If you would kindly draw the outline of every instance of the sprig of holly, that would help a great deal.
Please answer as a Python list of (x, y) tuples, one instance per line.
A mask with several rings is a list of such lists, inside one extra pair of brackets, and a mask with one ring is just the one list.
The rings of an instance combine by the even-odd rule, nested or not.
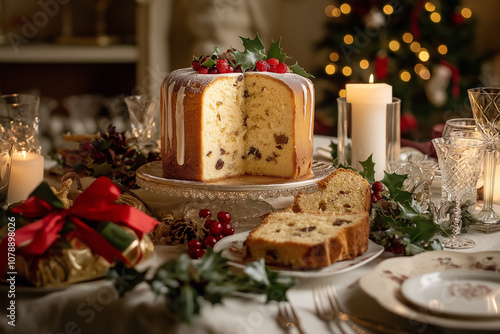
[[(432, 213), (422, 211), (419, 205), (413, 198), (412, 194), (404, 189), (404, 182), (408, 176), (384, 172), (384, 178), (380, 181), (384, 186), (382, 193), (382, 199), (372, 204), (370, 219), (371, 228), (370, 237), (373, 241), (385, 247), (385, 249), (397, 254), (411, 255), (423, 252), (429, 250), (441, 250), (442, 246), (439, 240), (435, 237), (440, 234), (448, 234), (445, 230), (435, 223)], [(359, 173), (372, 185), (375, 181), (375, 169), (371, 154), (368, 159), (360, 163), (363, 168)], [(334, 162), (334, 166), (350, 169), (353, 167), (340, 165), (335, 157)]]
[(139, 272), (132, 268), (127, 268), (120, 263), (108, 272), (108, 277), (114, 281), (115, 286), (121, 297), (143, 281), (147, 282), (154, 293), (158, 296), (164, 296), (167, 309), (174, 319), (181, 322), (190, 323), (201, 311), (204, 303), (216, 304), (221, 303), (224, 298), (236, 292), (263, 294), (267, 295), (267, 301), (281, 301), (286, 300), (286, 291), (296, 284), (296, 280), (290, 277), (282, 276), (267, 269), (263, 260), (248, 263), (243, 272), (234, 270), (222, 256), (220, 252), (215, 252), (209, 249), (201, 259), (196, 262), (190, 259), (187, 254), (183, 254), (177, 259), (166, 262), (157, 269), (152, 279), (145, 279), (145, 272)]
[[(258, 70), (258, 62), (263, 61), (268, 61), (273, 60), (279, 63), (283, 63), (290, 58), (283, 50), (280, 45), (281, 37), (277, 42), (272, 41), (268, 51), (258, 35), (257, 33), (255, 39), (240, 37), (243, 43), (244, 51), (240, 51), (233, 48), (229, 49), (225, 52), (221, 52), (218, 47), (214, 47), (214, 50), (211, 55), (204, 55), (197, 57), (193, 57), (192, 65), (195, 70), (205, 69), (205, 72), (199, 73), (219, 73), (240, 72), (244, 72), (248, 70)], [(315, 76), (308, 73), (296, 63), (288, 67), (290, 72), (300, 75), (307, 78)], [(224, 60), (223, 63), (219, 61)]]
[(59, 150), (56, 159), (62, 166), (72, 169), (81, 176), (95, 176), (93, 177), (105, 176), (117, 181), (128, 188), (136, 188), (135, 175), (138, 168), (146, 163), (160, 159), (159, 153), (155, 152), (146, 153), (140, 150), (135, 137), (130, 138), (126, 138), (124, 133), (117, 132), (114, 126), (110, 125), (107, 133), (100, 133), (95, 137), (86, 138), (79, 142), (79, 149), (63, 149)]

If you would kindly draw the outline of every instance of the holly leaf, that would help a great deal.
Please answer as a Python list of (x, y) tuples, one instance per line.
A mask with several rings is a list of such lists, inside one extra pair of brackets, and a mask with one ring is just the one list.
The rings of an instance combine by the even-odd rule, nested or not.
[(214, 56), (219, 56), (220, 54), (220, 52), (219, 47), (214, 45), (214, 50), (212, 54)]
[(374, 182), (375, 182), (375, 172), (374, 168), (375, 164), (372, 159), (372, 155), (371, 155), (364, 161), (360, 161), (361, 166), (363, 167), (363, 172), (362, 170), (359, 174), (365, 178), (370, 184)]
[(289, 66), (290, 70), (294, 73), (304, 77), (307, 78), (314, 78), (314, 76), (306, 72), (304, 68), (300, 67), (298, 64), (298, 62), (297, 62), (293, 65)]
[(269, 49), (267, 53), (267, 58), (265, 59), (275, 58), (279, 60), (277, 61), (284, 62), (291, 57), (286, 56), (286, 54), (282, 52), (282, 48), (280, 47), (281, 37), (280, 38), (277, 42), (272, 41), (272, 42)]
[(246, 49), (244, 50), (250, 52), (248, 53), (253, 53), (260, 56), (264, 57), (266, 56), (266, 52), (265, 47), (257, 33), (255, 38), (253, 40), (249, 38), (244, 38), (240, 36), (240, 39), (242, 39), (244, 48)]
[(210, 68), (216, 64), (216, 62), (210, 57), (209, 57), (200, 65), (205, 66), (208, 68)]
[(403, 185), (408, 176), (406, 175), (400, 175), (395, 173), (389, 174), (384, 171), (384, 177), (381, 182), (388, 188), (390, 195), (396, 202), (407, 203), (411, 203), (412, 199), (411, 193), (403, 190)]
[(247, 50), (243, 51), (245, 52), (235, 51), (234, 52), (235, 58), (235, 62), (240, 65), (243, 72), (254, 67), (259, 60), (264, 60), (266, 56), (259, 53), (257, 53), (251, 52)]
[(50, 204), (53, 208), (61, 209), (65, 208), (63, 204), (59, 199), (53, 192), (47, 182), (43, 182), (28, 196), (31, 197), (36, 197), (41, 199)]

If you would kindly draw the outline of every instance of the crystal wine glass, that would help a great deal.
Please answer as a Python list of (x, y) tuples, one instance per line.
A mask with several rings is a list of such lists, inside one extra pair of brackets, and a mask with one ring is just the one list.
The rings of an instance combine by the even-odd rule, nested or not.
[(451, 225), (452, 235), (450, 238), (442, 238), (443, 246), (447, 248), (460, 249), (472, 248), (476, 245), (473, 240), (459, 237), (462, 225), (461, 212), (461, 202), (465, 195), (469, 192), (471, 188), (475, 188), (478, 178), (482, 161), (486, 147), (486, 143), (483, 139), (468, 137), (449, 137), (445, 138), (436, 138), (432, 140), (438, 156), (438, 161), (442, 174), (442, 189), (447, 192), (455, 202), (454, 215), (454, 219)]
[(477, 218), (484, 223), (484, 231), (489, 232), (500, 229), (500, 223), (493, 209), (493, 197), (496, 156), (497, 150), (496, 143), (500, 138), (500, 88), (485, 87), (481, 88), (473, 88), (468, 90), (469, 97), (474, 117), (478, 127), (483, 134), (487, 142), (486, 152), (484, 166), (484, 204), (482, 210), (478, 213)]
[(156, 147), (156, 134), (159, 129), (158, 119), (159, 113), (159, 98), (145, 95), (132, 95), (134, 96), (129, 96), (124, 99), (129, 112), (130, 121), (133, 134), (137, 139), (138, 143), (141, 148), (152, 148)]

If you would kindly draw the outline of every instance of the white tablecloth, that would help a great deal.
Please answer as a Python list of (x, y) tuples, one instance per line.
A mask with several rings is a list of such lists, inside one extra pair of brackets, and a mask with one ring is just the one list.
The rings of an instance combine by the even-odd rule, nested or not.
[[(163, 300), (157, 299), (146, 284), (139, 285), (123, 299), (119, 299), (108, 281), (99, 281), (50, 292), (17, 287), (15, 299), (16, 305), (16, 327), (8, 325), (5, 314), (11, 298), (7, 298), (7, 290), (4, 286), (0, 291), (0, 333), (93, 333), (217, 333), (240, 334), (284, 332), (278, 326), (275, 318), (277, 309), (275, 304), (265, 304), (262, 296), (243, 296), (227, 298), (222, 305), (205, 307), (201, 316), (191, 325), (183, 325), (175, 324), (166, 313)], [(419, 333), (428, 333), (439, 332), (443, 329), (423, 324), (417, 324), (384, 310), (358, 286), (358, 280), (391, 254), (384, 254), (366, 265), (345, 273), (325, 278), (314, 278), (301, 280), (298, 285), (289, 291), (288, 298), (295, 307), (303, 324), (306, 333), (330, 333), (327, 325), (315, 316), (312, 298), (312, 287), (324, 282), (333, 282), (336, 286), (343, 305), (355, 314), (386, 323), (394, 323), (412, 332)], [(477, 247), (466, 252), (488, 250), (500, 250), (500, 232), (489, 234), (472, 232), (467, 235), (476, 241)], [(177, 255), (173, 248), (168, 246), (157, 246), (153, 257), (148, 264), (154, 267)], [(287, 198), (269, 200), (278, 209), (285, 207), (293, 199)], [(315, 147), (327, 145), (332, 138), (315, 136)], [(170, 199), (169, 203), (173, 205), (179, 203), (179, 199)], [(317, 160), (323, 158), (316, 155)]]

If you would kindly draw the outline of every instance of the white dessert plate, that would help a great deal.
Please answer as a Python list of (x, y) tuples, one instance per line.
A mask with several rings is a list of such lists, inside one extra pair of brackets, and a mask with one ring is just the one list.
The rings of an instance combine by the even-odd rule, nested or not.
[[(371, 261), (377, 257), (383, 252), (384, 248), (376, 243), (369, 241), (368, 249), (365, 253), (352, 260), (339, 261), (327, 267), (316, 270), (292, 270), (285, 268), (276, 267), (272, 266), (268, 266), (269, 269), (291, 277), (306, 278), (312, 278), (330, 276), (340, 274), (357, 268)], [(228, 260), (230, 264), (236, 267), (244, 268), (243, 253), (243, 244), (247, 237), (250, 231), (247, 231), (224, 238), (215, 244), (214, 251), (222, 251), (222, 256)]]
[(391, 312), (408, 319), (414, 323), (429, 324), (445, 328), (465, 330), (498, 330), (500, 326), (500, 317), (486, 317), (480, 318), (447, 315), (430, 311), (428, 307), (416, 307), (403, 296), (401, 286), (407, 280), (425, 274), (461, 270), (473, 271), (479, 273), (491, 273), (500, 276), (500, 251), (491, 251), (466, 253), (451, 251), (431, 251), (408, 257), (400, 257), (387, 259), (377, 265), (372, 271), (360, 278), (359, 283), (362, 290), (377, 301), (382, 307)]
[(401, 293), (407, 300), (416, 306), (441, 314), (445, 315), (465, 317), (500, 317), (500, 275), (496, 272), (491, 272), (468, 270), (448, 270), (450, 271), (436, 272), (415, 276), (406, 280), (401, 286)]

